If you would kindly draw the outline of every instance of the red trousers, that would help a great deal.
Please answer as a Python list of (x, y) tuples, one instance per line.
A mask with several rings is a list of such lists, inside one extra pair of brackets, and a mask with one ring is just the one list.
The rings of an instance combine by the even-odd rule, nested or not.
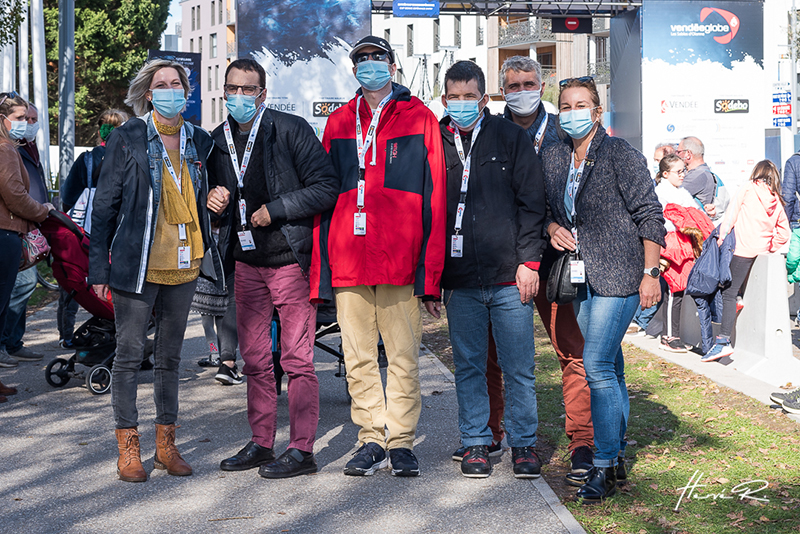
[[(548, 302), (544, 292), (541, 288), (534, 300), (538, 313), (546, 329), (558, 357), (562, 372), (562, 388), (566, 413), (565, 430), (570, 442), (569, 451), (581, 446), (593, 447), (593, 427), (591, 417), (590, 392), (582, 359), (584, 342), (575, 315), (572, 304), (558, 305)], [(498, 442), (504, 437), (501, 425), (504, 409), (502, 373), (497, 361), (496, 347), (490, 328), (487, 367), (487, 382), (490, 405), (490, 416), (488, 424), (492, 431), (494, 440)]]

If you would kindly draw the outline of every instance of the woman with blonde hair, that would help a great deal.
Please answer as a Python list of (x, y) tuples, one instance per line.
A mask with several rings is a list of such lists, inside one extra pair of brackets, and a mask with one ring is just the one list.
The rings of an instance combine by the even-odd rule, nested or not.
[(112, 401), (120, 456), (117, 464), (119, 479), (131, 482), (143, 482), (148, 479), (141, 462), (136, 401), (139, 372), (149, 320), (155, 314), (154, 363), (154, 387), (156, 439), (155, 467), (177, 476), (192, 475), (192, 469), (179, 453), (174, 441), (178, 411), (179, 363), (186, 323), (198, 277), (201, 273), (224, 288), (224, 278), (217, 248), (213, 243), (206, 203), (208, 191), (206, 158), (212, 147), (211, 138), (205, 130), (184, 122), (181, 116), (190, 88), (185, 68), (176, 62), (158, 58), (145, 64), (130, 85), (126, 101), (139, 117), (115, 129), (108, 138), (105, 158), (94, 202), (89, 272), (89, 281), (100, 298), (114, 297), (117, 350), (112, 373)]
[[(26, 134), (28, 103), (15, 92), (0, 93), (0, 252), (0, 326), (5, 324), (11, 293), (14, 287), (21, 260), (22, 248), (21, 234), (25, 234), (34, 228), (35, 224), (44, 221), (54, 206), (49, 203), (39, 203), (29, 195), (30, 187), (30, 179), (17, 148)], [(2, 348), (0, 352), (0, 367), (16, 367), (19, 363)], [(7, 388), (0, 383), (0, 402), (6, 401), (5, 395), (16, 393), (15, 388)]]

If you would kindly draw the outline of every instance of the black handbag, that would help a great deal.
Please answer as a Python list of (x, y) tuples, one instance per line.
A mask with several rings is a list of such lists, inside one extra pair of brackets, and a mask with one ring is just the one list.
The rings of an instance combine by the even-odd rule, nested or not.
[(578, 284), (571, 283), (571, 274), (570, 261), (579, 261), (581, 258), (580, 253), (575, 251), (566, 251), (557, 258), (552, 266), (548, 277), (546, 291), (546, 296), (549, 302), (561, 305), (572, 302), (577, 296), (578, 290)]

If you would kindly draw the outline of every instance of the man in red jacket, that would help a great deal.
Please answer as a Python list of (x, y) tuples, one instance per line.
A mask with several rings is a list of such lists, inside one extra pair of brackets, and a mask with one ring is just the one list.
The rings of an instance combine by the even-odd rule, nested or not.
[[(412, 451), (421, 405), (418, 366), (422, 322), (419, 299), (438, 299), (445, 252), (446, 190), (442, 142), (436, 117), (419, 99), (411, 96), (407, 88), (390, 81), (396, 69), (392, 47), (384, 40), (370, 35), (356, 43), (350, 55), (354, 63), (354, 73), (361, 86), (355, 97), (329, 117), (322, 141), (341, 178), (341, 191), (332, 214), (316, 228), (311, 272), (312, 298), (335, 299), (345, 357), (353, 423), (361, 427), (359, 434), (361, 446), (343, 471), (348, 475), (370, 475), (391, 463), (393, 476), (419, 476), (419, 465)], [(377, 360), (379, 335), (384, 341), (388, 363), (385, 398)]]

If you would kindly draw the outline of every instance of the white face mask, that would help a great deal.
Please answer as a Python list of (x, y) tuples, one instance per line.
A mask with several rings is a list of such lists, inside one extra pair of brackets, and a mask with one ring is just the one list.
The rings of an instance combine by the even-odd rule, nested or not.
[(26, 125), (26, 131), (24, 137), (29, 142), (33, 142), (38, 132), (39, 128), (39, 123), (37, 122), (35, 123)]
[(527, 91), (521, 91), (505, 94), (505, 99), (508, 107), (514, 115), (522, 117), (527, 117), (534, 114), (538, 109), (541, 98), (541, 89)]

